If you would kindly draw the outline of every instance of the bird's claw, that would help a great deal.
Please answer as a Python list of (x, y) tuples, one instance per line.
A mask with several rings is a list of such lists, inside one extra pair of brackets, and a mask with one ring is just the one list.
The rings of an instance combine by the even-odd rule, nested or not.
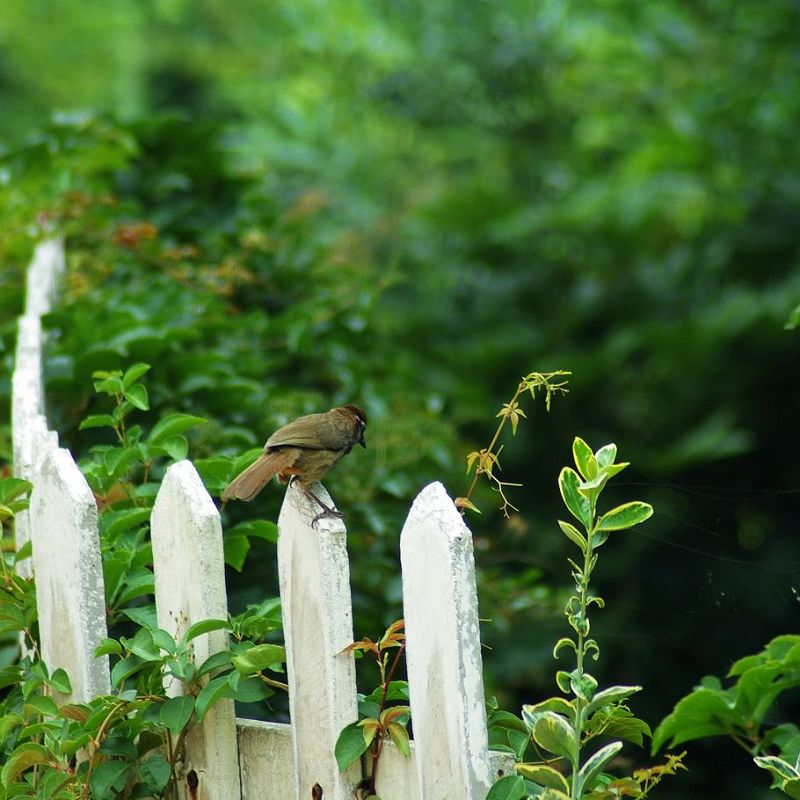
[(329, 518), (344, 519), (344, 513), (335, 509), (324, 507), (323, 510), (312, 519), (311, 526), (315, 527), (317, 523), (320, 519)]

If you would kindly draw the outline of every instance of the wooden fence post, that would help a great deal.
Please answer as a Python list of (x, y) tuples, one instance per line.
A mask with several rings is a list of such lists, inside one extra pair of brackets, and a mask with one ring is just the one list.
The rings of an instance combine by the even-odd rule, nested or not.
[[(334, 755), (334, 747), (341, 729), (357, 719), (357, 706), (354, 659), (352, 653), (342, 652), (353, 640), (352, 613), (345, 525), (339, 519), (323, 518), (312, 528), (312, 519), (320, 510), (299, 488), (289, 485), (279, 518), (278, 565), (287, 656), (290, 709), (296, 770), (296, 800), (311, 800), (317, 791), (324, 800), (351, 800), (353, 791), (360, 778), (360, 766), (357, 762), (344, 774), (339, 774)], [(332, 507), (330, 496), (319, 483), (313, 490), (321, 500)]]
[(49, 312), (56, 293), (57, 283), (64, 270), (65, 262), (63, 243), (62, 239), (49, 239), (38, 243), (34, 251), (33, 257), (27, 271), (25, 315), (40, 316)]
[(401, 535), (401, 553), (407, 645), (407, 663), (420, 797), (425, 800), (484, 800), (493, 779), (489, 757), (473, 552), (471, 534), (441, 483), (432, 483), (420, 493), (413, 504)]
[[(48, 427), (44, 415), (44, 400), (42, 374), (42, 352), (44, 337), (42, 332), (40, 316), (50, 310), (58, 279), (64, 268), (63, 243), (59, 240), (48, 240), (37, 245), (27, 271), (25, 313), (19, 318), (11, 396), (14, 475), (33, 482), (46, 452), (53, 446), (58, 447), (56, 434), (44, 435)], [(15, 519), (16, 548), (20, 549), (31, 537), (31, 511), (22, 511)], [(32, 578), (32, 559), (18, 563), (17, 572), (24, 578)]]
[[(192, 624), (209, 618), (226, 619), (228, 614), (221, 524), (219, 514), (194, 467), (189, 461), (182, 461), (169, 466), (157, 496), (151, 518), (151, 529), (158, 624), (177, 640), (181, 639)], [(194, 771), (197, 782), (196, 794), (188, 795), (186, 781), (181, 782), (184, 796), (199, 800), (237, 800), (241, 797), (236, 730), (233, 701), (221, 699), (207, 712), (202, 725), (194, 727), (187, 738), (184, 776)], [(211, 655), (226, 648), (226, 632), (218, 630), (197, 637), (193, 641), (196, 664), (200, 665)], [(173, 682), (164, 686), (169, 696), (182, 694), (183, 684)]]
[(94, 651), (107, 635), (103, 574), (99, 546), (96, 503), (89, 487), (68, 450), (53, 448), (45, 455), (33, 489), (30, 515), (39, 624), (43, 658), (51, 672), (57, 668), (65, 669), (72, 683), (71, 701), (86, 702), (95, 696), (110, 693), (108, 657), (94, 658)]

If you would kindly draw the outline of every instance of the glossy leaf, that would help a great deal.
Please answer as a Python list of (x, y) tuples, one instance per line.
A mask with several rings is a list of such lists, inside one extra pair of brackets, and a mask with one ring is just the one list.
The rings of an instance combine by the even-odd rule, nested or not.
[(489, 792), (486, 797), (486, 800), (523, 800), (527, 795), (523, 778), (518, 775), (509, 775), (501, 778), (493, 784)]
[(334, 753), (339, 770), (343, 774), (367, 749), (368, 745), (364, 737), (362, 729), (357, 722), (354, 722), (344, 728), (338, 736), (334, 751)]
[(606, 513), (599, 519), (596, 527), (597, 531), (611, 531), (627, 529), (647, 520), (653, 513), (653, 508), (650, 504), (639, 501), (633, 501), (617, 507)]

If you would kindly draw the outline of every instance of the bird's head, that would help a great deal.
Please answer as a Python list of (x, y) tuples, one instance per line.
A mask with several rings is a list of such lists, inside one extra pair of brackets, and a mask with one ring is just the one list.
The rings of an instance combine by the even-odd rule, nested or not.
[(367, 416), (364, 410), (352, 404), (347, 404), (342, 407), (352, 416), (355, 427), (355, 441), (366, 449), (366, 444), (364, 436), (367, 425)]

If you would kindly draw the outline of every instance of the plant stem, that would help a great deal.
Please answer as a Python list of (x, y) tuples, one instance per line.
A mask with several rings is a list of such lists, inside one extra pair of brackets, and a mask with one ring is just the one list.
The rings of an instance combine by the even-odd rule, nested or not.
[[(505, 415), (500, 418), (500, 422), (485, 452), (492, 453), (503, 429), (508, 419)], [(470, 499), (480, 476), (483, 472), (480, 468), (476, 468), (472, 482), (465, 496), (466, 501)], [(524, 380), (519, 383), (515, 393), (508, 405), (513, 406), (526, 387), (526, 383)], [(461, 511), (462, 516), (466, 513), (465, 506)]]
[[(382, 692), (379, 710), (379, 716), (385, 709), (386, 699), (388, 692), (388, 687), (397, 668), (405, 648), (405, 642), (401, 642), (399, 648), (387, 674), (384, 676), (384, 668), (382, 663), (379, 659), (379, 668), (381, 672), (382, 686)], [(380, 758), (383, 748), (384, 732), (379, 728), (371, 748), (372, 754), (371, 773), (369, 779), (369, 791), (374, 795), (376, 791), (376, 786), (377, 770)]]
[[(576, 658), (576, 673), (578, 682), (582, 680), (584, 673), (585, 636), (584, 631), (584, 625), (587, 615), (587, 601), (593, 551), (590, 544), (586, 548), (579, 596), (580, 606), (579, 618), (582, 624), (577, 632), (578, 636)], [(586, 705), (586, 701), (581, 696), (576, 696), (574, 701), (576, 710), (575, 719), (575, 744), (576, 760), (573, 766), (571, 785), (571, 800), (578, 800), (578, 776), (580, 760), (580, 750)], [(587, 541), (591, 543), (591, 532), (588, 531)]]

